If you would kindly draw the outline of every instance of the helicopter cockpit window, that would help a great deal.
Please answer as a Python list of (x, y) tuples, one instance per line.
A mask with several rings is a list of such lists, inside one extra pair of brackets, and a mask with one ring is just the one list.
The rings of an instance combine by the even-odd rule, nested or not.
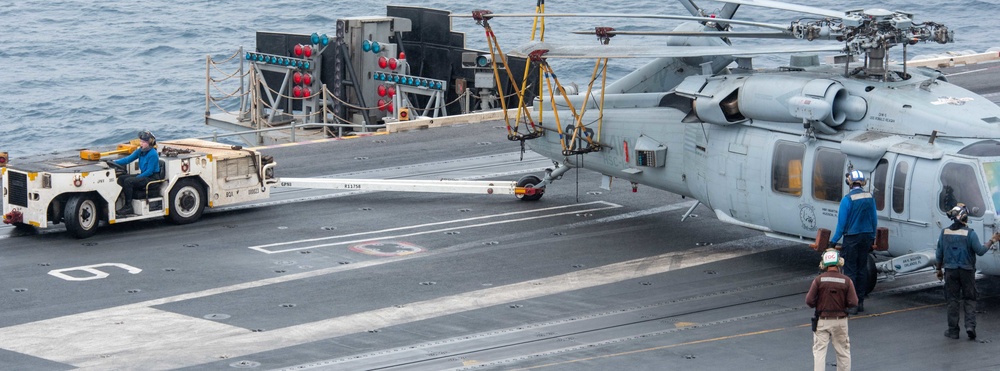
[(799, 196), (802, 192), (802, 169), (805, 146), (799, 143), (787, 142), (782, 141), (776, 144), (773, 158), (772, 169), (772, 189), (776, 192)]
[(818, 200), (822, 200), (839, 202), (842, 196), (843, 191), (846, 156), (839, 151), (832, 150), (827, 148), (820, 148), (817, 152), (812, 174), (813, 186), (812, 184), (813, 197)]
[(989, 192), (993, 202), (994, 210), (1000, 205), (1000, 162), (985, 162), (983, 165)]
[(948, 163), (943, 167), (940, 180), (941, 180), (942, 188), (939, 197), (939, 208), (942, 212), (946, 212), (960, 202), (964, 203), (970, 212), (970, 216), (981, 217), (985, 211), (985, 203), (979, 187), (979, 182), (974, 168), (968, 164), (952, 163)]
[(888, 161), (885, 159), (881, 159), (876, 166), (873, 176), (873, 187), (871, 191), (876, 203), (877, 210), (881, 211), (885, 209), (886, 178), (888, 167)]
[(979, 157), (989, 157), (1000, 156), (1000, 142), (993, 140), (983, 140), (967, 146), (958, 151), (958, 154)]

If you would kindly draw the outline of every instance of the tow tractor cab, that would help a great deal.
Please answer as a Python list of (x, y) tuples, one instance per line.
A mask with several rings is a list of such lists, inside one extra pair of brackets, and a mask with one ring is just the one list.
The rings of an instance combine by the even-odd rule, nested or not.
[(123, 206), (124, 200), (118, 180), (121, 175), (139, 173), (137, 161), (117, 169), (103, 161), (110, 155), (119, 158), (129, 154), (137, 147), (137, 143), (119, 145), (117, 150), (106, 152), (82, 151), (78, 154), (36, 161), (21, 162), (2, 168), (4, 223), (39, 228), (49, 228), (56, 224), (65, 223), (67, 230), (78, 239), (94, 235), (101, 220), (110, 224), (165, 216), (172, 223), (183, 224), (194, 222), (200, 218), (205, 207), (215, 207), (269, 198), (270, 186), (276, 182), (273, 169), (276, 164), (270, 156), (264, 156), (256, 151), (197, 139), (185, 139), (175, 141), (162, 141), (158, 146), (160, 169), (159, 180), (153, 181), (144, 190), (135, 190), (132, 205), (135, 215), (116, 215), (116, 210)]

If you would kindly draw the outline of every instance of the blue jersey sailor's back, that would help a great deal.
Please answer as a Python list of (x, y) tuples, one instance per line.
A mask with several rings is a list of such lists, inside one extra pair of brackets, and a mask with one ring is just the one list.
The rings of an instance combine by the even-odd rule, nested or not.
[(838, 215), (838, 222), (836, 230), (830, 242), (836, 243), (845, 235), (852, 235), (865, 233), (869, 234), (874, 238), (877, 225), (877, 214), (874, 200), (871, 194), (859, 187), (855, 187), (847, 194), (843, 198), (840, 204)]
[(975, 231), (965, 226), (958, 229), (945, 228), (939, 237), (936, 252), (936, 258), (939, 265), (946, 269), (958, 269), (975, 270), (976, 260), (976, 256), (982, 256), (988, 251), (988, 247), (981, 244)]

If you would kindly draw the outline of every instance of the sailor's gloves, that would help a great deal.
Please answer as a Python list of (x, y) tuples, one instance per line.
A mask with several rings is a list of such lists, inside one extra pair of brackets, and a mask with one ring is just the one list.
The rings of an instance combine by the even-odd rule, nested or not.
[(995, 245), (996, 242), (1000, 242), (1000, 232), (995, 232), (992, 236), (987, 242), (987, 247), (995, 250), (999, 248)]

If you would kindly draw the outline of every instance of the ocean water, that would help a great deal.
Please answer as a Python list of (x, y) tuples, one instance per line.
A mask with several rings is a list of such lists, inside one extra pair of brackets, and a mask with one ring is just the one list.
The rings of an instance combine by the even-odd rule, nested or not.
[[(387, 4), (430, 7), (468, 15), (472, 10), (486, 8), (498, 13), (533, 13), (536, 0), (506, 0), (488, 3), (473, 0), (392, 2), (373, 0), (301, 0), (135, 1), (21, 0), (0, 5), (0, 87), (4, 92), (0, 110), (0, 151), (8, 151), (13, 159), (70, 149), (95, 148), (132, 139), (139, 129), (151, 130), (161, 139), (208, 136), (219, 130), (204, 124), (206, 56), (224, 60), (242, 47), (253, 50), (256, 30), (310, 34), (315, 32), (333, 35), (336, 18), (385, 14)], [(916, 22), (933, 21), (949, 26), (956, 33), (954, 45), (922, 44), (910, 48), (910, 56), (955, 51), (983, 51), (1000, 45), (994, 37), (1000, 23), (996, 15), (1000, 0), (954, 1), (931, 0), (920, 2), (885, 0), (881, 2), (814, 0), (807, 5), (837, 10), (880, 8), (914, 13)], [(546, 42), (596, 43), (593, 36), (572, 35), (568, 32), (606, 25), (621, 30), (651, 31), (672, 29), (679, 21), (641, 19), (553, 18), (546, 21)], [(548, 0), (545, 10), (550, 13), (603, 13), (688, 14), (679, 4), (671, 1), (583, 2), (576, 0)], [(503, 47), (508, 50), (530, 38), (531, 19), (496, 19), (491, 22)], [(551, 61), (563, 83), (573, 82), (586, 87), (593, 62)], [(782, 24), (804, 16), (790, 12), (743, 6), (735, 18)], [(484, 31), (470, 18), (453, 18), (453, 29), (466, 33), (467, 48), (486, 49)], [(609, 81), (624, 75), (645, 61), (616, 60), (609, 69)], [(654, 48), (662, 38), (617, 36), (612, 42)], [(721, 8), (722, 3), (702, 0), (696, 2), (705, 9)], [(762, 62), (778, 64), (787, 57), (771, 57)], [(756, 41), (739, 39), (736, 44), (752, 44)]]

